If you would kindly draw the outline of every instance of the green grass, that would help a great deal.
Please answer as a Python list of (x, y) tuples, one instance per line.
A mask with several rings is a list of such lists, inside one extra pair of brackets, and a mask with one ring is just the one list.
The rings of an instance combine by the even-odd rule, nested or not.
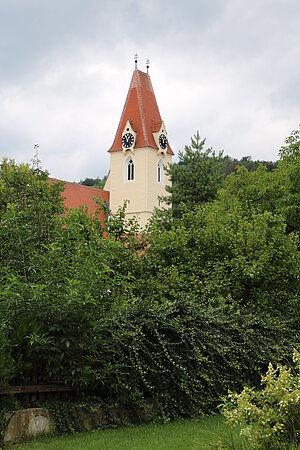
[(35, 450), (52, 449), (58, 450), (79, 449), (90, 450), (94, 449), (111, 450), (205, 450), (210, 448), (219, 441), (220, 435), (227, 435), (230, 431), (221, 416), (211, 416), (201, 421), (191, 420), (185, 420), (172, 422), (164, 424), (155, 424), (143, 425), (113, 429), (107, 429), (97, 430), (93, 432), (79, 433), (57, 437), (44, 437), (16, 447), (18, 450), (25, 449)]

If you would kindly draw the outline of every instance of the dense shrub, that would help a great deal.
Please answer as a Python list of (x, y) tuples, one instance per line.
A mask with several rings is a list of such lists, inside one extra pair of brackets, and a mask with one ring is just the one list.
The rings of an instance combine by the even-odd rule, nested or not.
[(31, 297), (26, 301), (15, 296), (15, 301), (7, 302), (12, 310), (6, 312), (9, 319), (8, 334), (15, 364), (15, 375), (12, 384), (24, 384), (28, 373), (37, 367), (40, 382), (61, 381), (79, 387), (90, 387), (104, 399), (113, 398), (116, 402), (134, 407), (142, 401), (150, 401), (162, 417), (190, 416), (213, 411), (227, 389), (241, 389), (243, 385), (250, 385), (259, 383), (259, 373), (266, 369), (267, 361), (277, 362), (284, 359), (294, 345), (298, 345), (294, 332), (290, 328), (268, 323), (264, 320), (249, 313), (236, 313), (233, 308), (204, 308), (185, 298), (171, 303), (151, 306), (141, 300), (112, 312), (103, 313), (100, 304), (91, 299), (82, 300), (74, 291), (68, 294), (62, 291), (64, 301), (49, 298), (40, 291), (30, 291)]
[(245, 387), (240, 394), (230, 392), (224, 405), (223, 412), (229, 424), (241, 426), (241, 434), (249, 443), (253, 449), (285, 449), (296, 448), (300, 443), (300, 354), (295, 349), (293, 357), (295, 365), (295, 370), (279, 365), (276, 370), (270, 362), (266, 376), (261, 376), (261, 383), (264, 389), (256, 390)]
[(236, 389), (259, 382), (259, 372), (265, 369), (267, 360), (277, 361), (284, 358), (291, 350), (295, 337), (292, 331), (273, 325), (267, 325), (260, 317), (253, 317), (250, 313), (237, 314), (232, 310), (224, 310), (211, 308), (205, 309), (181, 299), (169, 305), (150, 307), (141, 304), (107, 318), (98, 324), (96, 332), (100, 344), (97, 357), (91, 364), (98, 364), (97, 384), (101, 390), (102, 395), (116, 398), (120, 401), (134, 402), (140, 399), (150, 399), (162, 414), (169, 417), (197, 415), (214, 411), (220, 397), (228, 388)]

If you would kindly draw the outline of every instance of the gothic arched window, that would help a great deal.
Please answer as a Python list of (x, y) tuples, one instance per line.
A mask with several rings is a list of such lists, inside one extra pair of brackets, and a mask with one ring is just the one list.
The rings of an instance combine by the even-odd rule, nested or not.
[(135, 166), (133, 158), (130, 154), (125, 160), (124, 165), (124, 182), (133, 181), (134, 181), (135, 177)]
[(134, 163), (132, 159), (131, 158), (128, 162), (127, 171), (127, 180), (130, 181), (134, 180)]
[(164, 176), (163, 168), (163, 164), (162, 160), (159, 160), (157, 166), (157, 182), (159, 183), (163, 183), (163, 174)]

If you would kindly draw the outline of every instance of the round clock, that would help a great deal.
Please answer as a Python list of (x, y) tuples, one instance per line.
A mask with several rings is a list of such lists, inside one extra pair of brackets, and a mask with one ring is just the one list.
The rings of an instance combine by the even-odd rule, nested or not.
[(133, 145), (134, 141), (134, 135), (128, 132), (127, 133), (123, 135), (122, 140), (122, 146), (125, 148), (129, 148)]
[(165, 150), (167, 146), (167, 139), (165, 135), (163, 134), (162, 133), (159, 137), (159, 144), (162, 149)]

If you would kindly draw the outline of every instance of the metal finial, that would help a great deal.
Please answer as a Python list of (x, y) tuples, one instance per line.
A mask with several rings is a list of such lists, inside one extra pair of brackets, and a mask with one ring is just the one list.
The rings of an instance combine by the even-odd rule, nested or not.
[(150, 62), (149, 57), (146, 62), (147, 73), (148, 75), (149, 65), (150, 67)]
[(35, 157), (38, 161), (39, 157), (39, 149), (38, 151), (39, 147), (39, 144), (34, 144), (35, 156)]
[(33, 165), (38, 171), (40, 162), (39, 157), (39, 144), (34, 144), (34, 147), (35, 153), (34, 157), (32, 161), (33, 161)]
[(137, 69), (138, 55), (136, 52), (134, 57), (135, 65), (135, 69)]

